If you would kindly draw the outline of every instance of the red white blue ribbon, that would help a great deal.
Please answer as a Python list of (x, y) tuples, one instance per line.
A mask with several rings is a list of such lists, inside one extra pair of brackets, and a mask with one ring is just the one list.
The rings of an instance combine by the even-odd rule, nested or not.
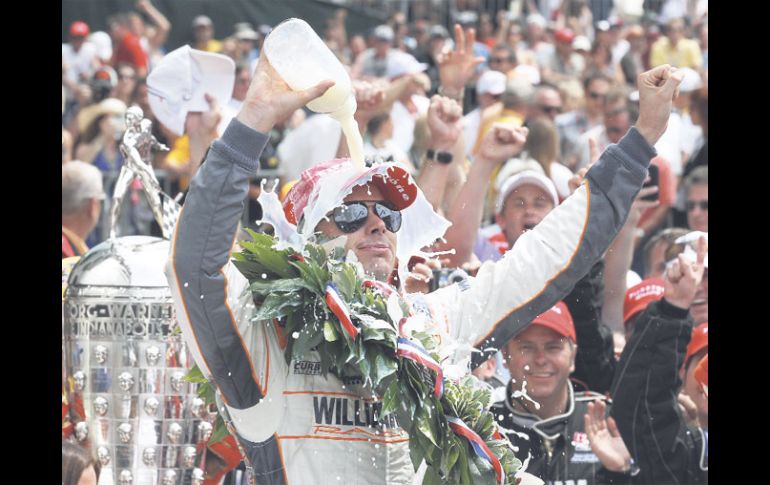
[(339, 292), (333, 283), (328, 283), (326, 287), (326, 292), (325, 299), (328, 306), (332, 312), (339, 320), (343, 328), (354, 341), (357, 337), (359, 330), (352, 322), (349, 311)]
[(455, 433), (467, 439), (468, 440), (478, 456), (490, 463), (495, 472), (498, 485), (504, 485), (505, 481), (505, 476), (503, 468), (498, 458), (489, 448), (481, 437), (471, 429), (459, 418), (451, 416), (447, 416), (447, 420), (449, 425)]
[(397, 345), (396, 354), (400, 356), (418, 363), (435, 371), (437, 375), (434, 385), (434, 393), (437, 398), (441, 398), (443, 394), (444, 389), (443, 372), (440, 365), (435, 361), (420, 343), (412, 341), (402, 337), (397, 338)]

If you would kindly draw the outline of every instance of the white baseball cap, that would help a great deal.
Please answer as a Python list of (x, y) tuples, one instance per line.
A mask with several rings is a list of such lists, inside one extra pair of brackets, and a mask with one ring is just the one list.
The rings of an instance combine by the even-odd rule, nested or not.
[(678, 69), (683, 72), (683, 79), (679, 86), (680, 93), (686, 93), (695, 91), (703, 87), (703, 82), (699, 74), (695, 70), (686, 67)]
[(410, 54), (398, 51), (393, 51), (388, 56), (386, 71), (386, 77), (391, 80), (399, 77), (405, 75), (415, 74), (427, 70), (428, 64), (418, 62), (415, 57)]
[(535, 185), (542, 189), (551, 196), (554, 207), (558, 206), (558, 197), (555, 186), (551, 180), (542, 173), (532, 170), (525, 170), (508, 178), (503, 182), (497, 197), (496, 206), (496, 214), (502, 211), (507, 196), (515, 189), (523, 185), (530, 184)]
[(200, 112), (207, 111), (209, 107), (205, 99), (207, 93), (215, 97), (220, 105), (226, 105), (231, 99), (235, 76), (235, 64), (232, 59), (224, 55), (196, 50), (186, 45), (167, 54), (148, 76), (147, 80), (149, 103), (156, 118), (165, 126), (178, 135), (183, 135), (186, 116), (188, 112)]
[(505, 90), (506, 82), (507, 80), (506, 75), (501, 72), (497, 71), (488, 70), (481, 75), (478, 80), (476, 86), (476, 90), (478, 94), (488, 93), (494, 95), (502, 94)]

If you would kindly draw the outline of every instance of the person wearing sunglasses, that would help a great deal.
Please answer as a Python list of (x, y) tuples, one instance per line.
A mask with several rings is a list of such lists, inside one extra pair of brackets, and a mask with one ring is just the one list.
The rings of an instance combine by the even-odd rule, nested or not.
[(541, 117), (547, 117), (553, 122), (557, 115), (561, 113), (563, 106), (562, 97), (558, 90), (554, 86), (543, 83), (535, 89), (535, 92), (529, 107), (528, 112), (526, 126), (528, 126), (531, 120)]
[[(254, 321), (257, 309), (246, 279), (231, 262), (230, 256), (250, 178), (257, 169), (259, 156), (275, 123), (324, 93), (333, 83), (327, 80), (303, 91), (291, 91), (263, 55), (259, 61), (241, 111), (211, 148), (192, 182), (172, 240), (166, 271), (183, 335), (197, 364), (222, 395), (221, 409), (245, 453), (246, 465), (260, 483), (316, 483), (327, 481), (355, 484), (412, 484), (416, 474), (409, 455), (408, 434), (392, 415), (381, 418), (375, 412), (381, 401), (359, 376), (320, 375), (320, 354), (311, 350), (301, 362), (284, 356), (289, 335), (283, 335), (280, 321)], [(468, 365), (472, 348), (503, 346), (529, 322), (557, 302), (602, 254), (620, 228), (645, 177), (645, 168), (655, 151), (651, 146), (664, 131), (674, 92), (681, 78), (663, 66), (641, 77), (643, 113), (639, 123), (617, 146), (611, 146), (587, 176), (587, 182), (537, 226), (520, 237), (515, 247), (500, 261), (484, 265), (467, 285), (451, 285), (428, 294), (402, 294), (397, 285), (407, 273), (409, 259), (443, 235), (450, 223), (438, 215), (410, 176), (389, 162), (359, 167), (344, 158), (320, 163), (303, 172), (281, 205), (274, 194), (263, 207), (280, 241), (287, 243), (319, 237), (325, 248), (342, 247), (348, 261), (356, 258), (369, 278), (392, 284), (391, 293), (410, 313), (424, 315), (429, 331), (441, 334), (442, 350), (456, 349), (444, 364)], [(474, 166), (493, 167), (521, 151), (524, 139), (508, 126), (497, 126), (484, 138)], [(192, 150), (198, 151), (200, 135), (215, 131), (211, 116), (207, 113), (187, 115)], [(459, 118), (448, 113), (441, 129), (432, 132), (433, 144), (460, 137)]]

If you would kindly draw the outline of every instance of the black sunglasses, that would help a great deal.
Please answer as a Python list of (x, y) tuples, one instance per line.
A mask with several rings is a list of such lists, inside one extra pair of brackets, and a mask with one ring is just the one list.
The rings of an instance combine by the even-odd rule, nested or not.
[(687, 201), (686, 204), (686, 209), (688, 212), (693, 210), (697, 207), (704, 211), (708, 211), (708, 200), (703, 200), (699, 201)]
[(400, 211), (389, 208), (381, 202), (373, 202), (353, 201), (342, 205), (334, 209), (331, 218), (339, 229), (344, 233), (348, 234), (353, 233), (360, 229), (366, 222), (369, 216), (369, 204), (373, 205), (375, 214), (383, 221), (387, 230), (394, 233), (400, 229), (402, 221), (402, 215)]
[(606, 98), (606, 95), (604, 94), (593, 92), (589, 92), (589, 96), (593, 99), (601, 99)]

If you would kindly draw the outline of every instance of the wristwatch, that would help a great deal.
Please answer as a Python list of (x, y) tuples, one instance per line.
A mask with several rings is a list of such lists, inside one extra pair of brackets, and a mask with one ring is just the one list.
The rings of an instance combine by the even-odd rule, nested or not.
[(429, 160), (433, 160), (446, 165), (451, 163), (453, 159), (452, 153), (444, 151), (436, 151), (432, 149), (428, 149), (426, 153), (426, 158)]

